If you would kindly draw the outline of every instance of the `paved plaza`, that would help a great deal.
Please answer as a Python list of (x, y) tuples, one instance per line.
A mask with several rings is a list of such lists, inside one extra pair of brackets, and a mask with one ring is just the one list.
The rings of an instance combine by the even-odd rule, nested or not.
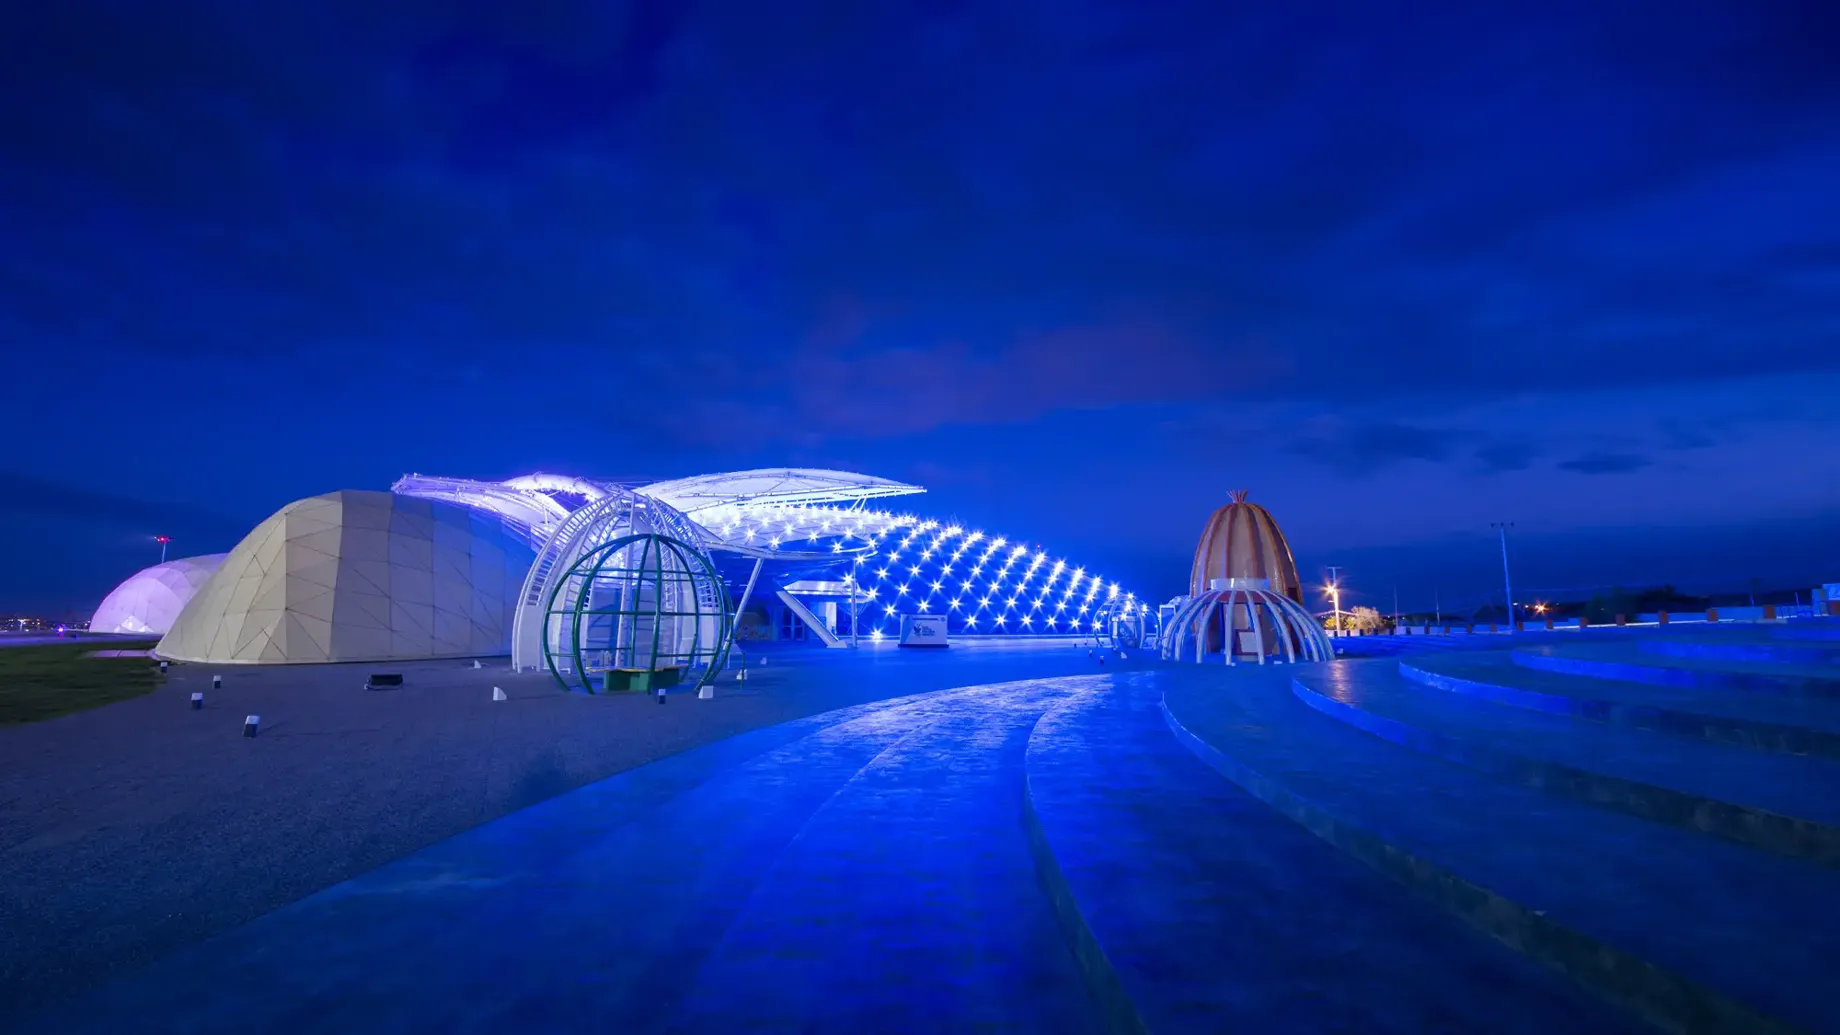
[[(448, 663), (407, 666), (402, 690), (365, 694), (357, 668), (232, 670), (204, 714), (182, 704), (212, 673), (184, 668), (153, 696), (41, 725), (22, 764), (27, 779), (7, 804), (8, 865), (26, 878), (7, 894), (9, 1025), (28, 1032), (1029, 1031), (1837, 1031), (1823, 995), (1840, 943), (1840, 754), (1833, 750), (1840, 692), (1804, 639), (1705, 627), (1621, 635), (1426, 639), (1393, 657), (1397, 642), (1324, 665), (1179, 666), (1062, 643), (773, 654), (711, 700), (568, 696), (539, 678)], [(264, 730), (253, 742), (237, 734), (244, 711), (262, 711)], [(1799, 682), (1757, 690), (1772, 664)]]

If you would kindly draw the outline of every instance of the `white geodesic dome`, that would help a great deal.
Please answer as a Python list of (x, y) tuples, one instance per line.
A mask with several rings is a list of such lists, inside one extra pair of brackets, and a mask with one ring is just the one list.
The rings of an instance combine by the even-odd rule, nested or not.
[(155, 649), (156, 656), (173, 660), (227, 664), (362, 662), (499, 655), (509, 653), (513, 606), (534, 552), (496, 515), (449, 503), (372, 491), (341, 491), (294, 502), (261, 523), (234, 548)]
[(211, 554), (166, 561), (138, 572), (121, 583), (104, 598), (90, 622), (91, 632), (130, 634), (163, 635), (170, 629), (186, 605), (219, 567), (227, 554)]

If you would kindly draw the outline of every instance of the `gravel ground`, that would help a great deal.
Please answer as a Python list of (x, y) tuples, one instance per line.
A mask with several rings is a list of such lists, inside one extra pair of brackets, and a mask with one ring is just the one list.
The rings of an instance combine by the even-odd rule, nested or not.
[[(247, 668), (175, 666), (166, 684), (152, 694), (79, 714), (0, 731), (0, 1018), (69, 998), (112, 976), (492, 819), (634, 766), (739, 732), (856, 703), (984, 682), (1097, 671), (1086, 650), (1064, 640), (1035, 643), (965, 643), (940, 653), (865, 647), (859, 652), (808, 650), (765, 653), (742, 684), (725, 675), (712, 702), (678, 694), (662, 707), (647, 697), (566, 695), (544, 674), (512, 674), (500, 658), (475, 671), (468, 662)], [(361, 683), (371, 670), (401, 671), (404, 687), (365, 693)], [(262, 715), (260, 736), (242, 737), (244, 715)], [(190, 711), (187, 698), (198, 689), (207, 694), (203, 711)], [(225, 675), (221, 692), (209, 688), (213, 672)], [(492, 702), (491, 687), (502, 687), (510, 700)]]

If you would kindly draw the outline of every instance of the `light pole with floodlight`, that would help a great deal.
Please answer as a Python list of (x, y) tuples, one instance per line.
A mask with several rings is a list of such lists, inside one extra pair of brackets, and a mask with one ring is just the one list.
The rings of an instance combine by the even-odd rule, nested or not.
[(1335, 633), (1339, 637), (1345, 634), (1345, 624), (1339, 603), (1339, 574), (1342, 569), (1338, 566), (1328, 566), (1329, 580), (1327, 588), (1332, 600), (1332, 618), (1335, 628)]
[(1515, 613), (1512, 595), (1508, 553), (1506, 541), (1506, 529), (1514, 526), (1512, 522), (1496, 522), (1491, 525), (1498, 531), (1504, 571), (1504, 587), (1507, 609), (1507, 631), (1511, 633), (1515, 630)]

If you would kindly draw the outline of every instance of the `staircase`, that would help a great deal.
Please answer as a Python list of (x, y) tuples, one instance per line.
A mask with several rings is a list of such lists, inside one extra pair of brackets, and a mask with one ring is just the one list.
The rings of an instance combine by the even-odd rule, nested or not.
[(822, 641), (827, 648), (847, 648), (848, 644), (831, 629), (795, 595), (782, 588), (777, 590), (777, 598), (794, 614)]
[(1829, 992), (1840, 942), (1840, 704), (1824, 692), (1836, 672), (1807, 647), (1763, 634), (1775, 651), (1733, 647), (1728, 633), (1667, 631), (1655, 637), (1574, 638), (1493, 651), (1447, 650), (1263, 671), (1177, 666), (1119, 678), (1111, 689), (1058, 706), (1040, 720), (1027, 757), (1028, 793), (1042, 855), (1038, 865), (1095, 998), (1117, 1031), (1523, 1031), (1840, 1032)]

